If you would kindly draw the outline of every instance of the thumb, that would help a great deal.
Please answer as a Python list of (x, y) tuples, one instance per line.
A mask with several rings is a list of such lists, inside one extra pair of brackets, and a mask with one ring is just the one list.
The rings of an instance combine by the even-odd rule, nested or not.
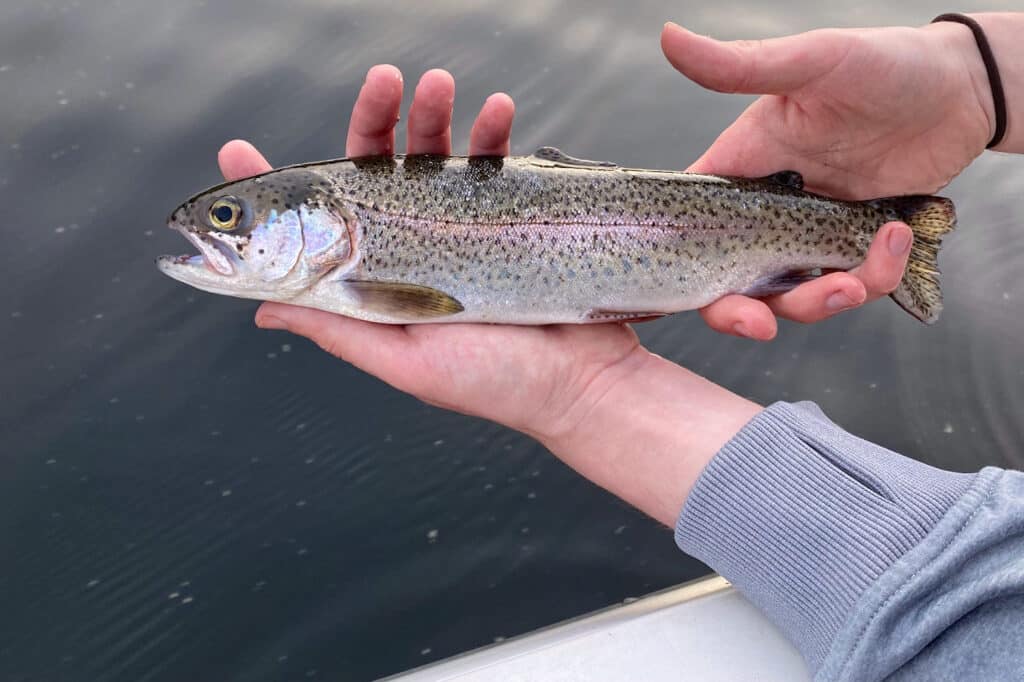
[(692, 80), (709, 89), (725, 93), (782, 94), (798, 89), (829, 71), (842, 59), (843, 51), (834, 48), (835, 41), (828, 38), (825, 31), (817, 31), (780, 38), (755, 41), (720, 41), (693, 33), (676, 24), (670, 22), (665, 24), (661, 37), (661, 46), (666, 57), (675, 68)]

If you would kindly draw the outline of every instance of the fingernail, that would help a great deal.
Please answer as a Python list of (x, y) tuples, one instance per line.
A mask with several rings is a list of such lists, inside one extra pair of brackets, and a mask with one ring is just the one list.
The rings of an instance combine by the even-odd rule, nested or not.
[(911, 230), (905, 227), (900, 227), (892, 230), (889, 237), (888, 244), (891, 255), (898, 257), (903, 256), (910, 248), (913, 236)]
[(287, 330), (288, 328), (284, 321), (277, 317), (270, 315), (261, 315), (256, 318), (256, 324), (260, 329), (281, 330)]
[(733, 325), (733, 330), (737, 335), (748, 338), (753, 338), (749, 330), (745, 324), (741, 322), (739, 322)]
[(826, 308), (834, 313), (852, 307), (856, 304), (846, 292), (841, 290), (830, 295), (826, 302)]

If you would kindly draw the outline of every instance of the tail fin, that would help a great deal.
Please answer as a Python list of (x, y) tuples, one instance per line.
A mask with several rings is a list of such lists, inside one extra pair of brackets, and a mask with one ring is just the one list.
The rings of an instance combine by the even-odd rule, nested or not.
[(937, 259), (943, 236), (954, 229), (956, 222), (955, 206), (949, 199), (930, 196), (906, 196), (878, 200), (878, 206), (906, 223), (913, 231), (914, 239), (906, 270), (900, 284), (890, 295), (903, 309), (926, 324), (932, 324), (937, 320), (942, 309), (942, 300)]

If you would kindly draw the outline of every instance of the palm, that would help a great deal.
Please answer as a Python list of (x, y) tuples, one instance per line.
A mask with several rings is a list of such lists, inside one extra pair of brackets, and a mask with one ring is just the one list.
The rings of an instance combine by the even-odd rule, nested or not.
[[(528, 432), (552, 434), (571, 426), (565, 423), (575, 400), (602, 370), (629, 356), (639, 345), (635, 333), (626, 326), (615, 324), (530, 327), (461, 324), (393, 326), (370, 323), (317, 310), (267, 302), (258, 312), (257, 321), (263, 327), (284, 328), (311, 338), (329, 352), (429, 403), (494, 420)], [(394, 127), (401, 98), (401, 77), (393, 67), (372, 68), (353, 112), (346, 151), (350, 157), (394, 152)], [(454, 84), (447, 73), (436, 71), (426, 73), (418, 86), (409, 118), (408, 153), (451, 153), (450, 121)], [(506, 95), (489, 97), (476, 120), (470, 142), (470, 154), (507, 154), (514, 105)], [(269, 170), (270, 164), (248, 143), (235, 142), (227, 144), (218, 157), (226, 179), (234, 179)]]
[[(810, 188), (837, 196), (860, 199), (909, 193), (930, 193), (945, 185), (983, 150), (989, 134), (987, 120), (977, 115), (981, 105), (971, 101), (973, 90), (967, 67), (936, 68), (952, 58), (943, 45), (918, 29), (887, 28), (858, 31), (824, 30), (752, 45), (750, 49), (781, 52), (777, 60), (763, 68), (774, 68), (773, 74), (760, 74), (752, 64), (745, 67), (743, 81), (727, 89), (772, 92), (755, 101), (695, 165), (702, 170), (741, 175), (765, 174), (786, 168), (801, 170)], [(691, 65), (676, 65), (686, 71)]]
[(638, 347), (637, 337), (629, 327), (616, 324), (527, 327), (459, 324), (410, 326), (402, 331), (406, 338), (399, 342), (402, 351), (393, 361), (368, 369), (393, 385), (435, 405), (491, 419), (526, 431), (541, 430), (549, 435), (563, 429), (560, 420), (570, 411), (573, 396), (581, 395), (592, 380), (606, 368), (622, 360)]

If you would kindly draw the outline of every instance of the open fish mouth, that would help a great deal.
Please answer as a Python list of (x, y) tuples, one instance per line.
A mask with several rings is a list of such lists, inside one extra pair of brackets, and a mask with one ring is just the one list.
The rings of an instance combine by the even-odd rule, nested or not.
[(186, 254), (178, 256), (166, 256), (161, 260), (180, 266), (205, 267), (216, 274), (224, 276), (230, 276), (234, 274), (233, 258), (229, 247), (214, 239), (204, 239), (199, 235), (191, 231), (178, 230), (199, 250), (200, 254)]

